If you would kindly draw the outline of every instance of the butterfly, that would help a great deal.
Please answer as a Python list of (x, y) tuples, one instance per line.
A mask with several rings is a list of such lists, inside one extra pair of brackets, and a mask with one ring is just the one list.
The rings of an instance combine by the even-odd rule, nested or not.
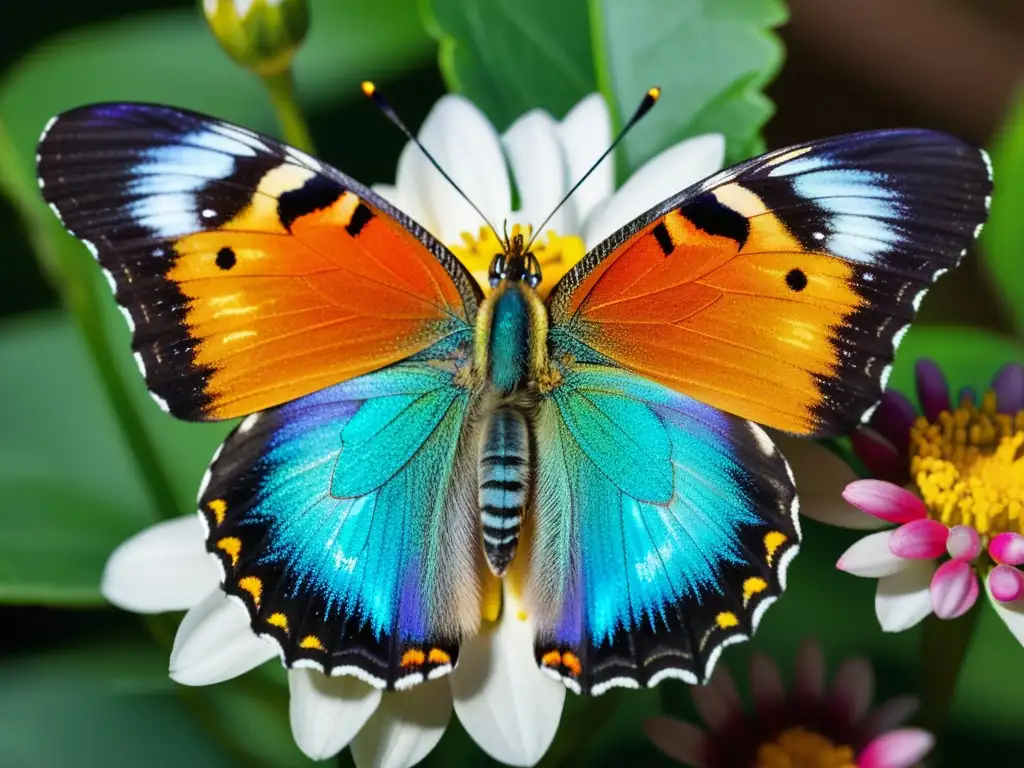
[(536, 287), (543, 277), (527, 242), (513, 236), (493, 258), (487, 295), (442, 242), (370, 189), (309, 155), (253, 131), (165, 105), (113, 103), (80, 107), (54, 118), (39, 142), (38, 168), (42, 194), (67, 227), (98, 258), (133, 333), (134, 357), (157, 404), (177, 418), (195, 421), (243, 418), (215, 455), (198, 494), (207, 547), (223, 567), (223, 588), (247, 605), (254, 631), (278, 642), (285, 664), (356, 676), (378, 687), (400, 690), (453, 670), (461, 643), (480, 630), (483, 579), (523, 559), (537, 665), (576, 692), (595, 695), (615, 686), (652, 686), (666, 678), (705, 682), (724, 646), (751, 637), (765, 611), (785, 589), (787, 568), (800, 547), (797, 494), (787, 463), (762, 426), (816, 439), (841, 435), (868, 418), (886, 385), (895, 352), (930, 285), (959, 263), (987, 215), (992, 175), (984, 152), (952, 136), (925, 130), (874, 131), (803, 143), (743, 162), (672, 196), (598, 244), (540, 300)]

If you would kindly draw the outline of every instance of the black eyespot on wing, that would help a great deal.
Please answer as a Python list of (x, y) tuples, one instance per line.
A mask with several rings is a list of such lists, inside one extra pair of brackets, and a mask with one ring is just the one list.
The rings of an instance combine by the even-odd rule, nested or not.
[(661, 249), (664, 256), (669, 256), (674, 250), (675, 246), (664, 222), (660, 222), (652, 229), (652, 233), (655, 237)]
[(806, 275), (801, 269), (795, 268), (788, 272), (785, 278), (788, 287), (795, 292), (801, 292), (807, 285), (809, 283)]
[(216, 265), (222, 270), (229, 270), (236, 264), (236, 256), (232, 248), (228, 247), (223, 247), (218, 252), (216, 258)]

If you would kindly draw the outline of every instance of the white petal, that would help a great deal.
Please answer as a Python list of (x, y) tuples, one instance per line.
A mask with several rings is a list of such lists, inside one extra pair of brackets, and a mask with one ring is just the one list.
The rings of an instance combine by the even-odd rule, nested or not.
[[(497, 132), (480, 110), (463, 97), (449, 94), (439, 100), (428, 115), (419, 133), (419, 139), (460, 188), (500, 230), (511, 209), (511, 194), (508, 173)], [(411, 208), (408, 213), (445, 243), (458, 242), (461, 232), (477, 233), (485, 222), (441, 175), (418, 149), (407, 146), (403, 151), (398, 164), (397, 187)]]
[(632, 175), (607, 203), (592, 211), (584, 225), (586, 247), (590, 249), (641, 214), (691, 185), (720, 170), (724, 158), (725, 144), (724, 137), (719, 134), (707, 134), (689, 139), (673, 146), (653, 158)]
[(860, 511), (845, 501), (841, 495), (847, 484), (856, 480), (857, 476), (850, 467), (835, 454), (811, 439), (796, 438), (772, 431), (771, 437), (789, 463), (795, 477), (800, 503), (800, 514), (825, 524), (855, 530), (876, 530), (890, 524), (885, 521)]
[[(612, 129), (609, 111), (602, 95), (595, 93), (586, 97), (573, 107), (560, 123), (558, 129), (561, 142), (564, 148), (567, 168), (567, 184), (569, 188), (578, 181), (609, 146), (612, 140)], [(615, 171), (614, 154), (604, 160), (574, 194), (568, 205), (578, 226), (587, 218), (598, 203), (611, 197), (614, 191)]]
[(509, 589), (505, 589), (503, 611), (497, 627), (487, 629), (461, 647), (458, 665), (451, 675), (455, 711), (466, 730), (482, 749), (495, 759), (513, 766), (533, 766), (545, 754), (557, 731), (565, 698), (565, 687), (540, 671), (534, 657), (534, 630), (531, 620), (519, 618), (519, 608)]
[(382, 694), (380, 690), (352, 677), (329, 677), (315, 669), (295, 668), (288, 671), (290, 698), (290, 719), (293, 736), (300, 749), (313, 760), (324, 760), (337, 754), (352, 740), (378, 707)]
[(411, 218), (425, 228), (436, 237), (440, 238), (439, 225), (434, 219), (421, 189), (420, 179), (421, 169), (419, 161), (423, 159), (422, 152), (413, 142), (408, 141), (400, 153), (397, 165), (394, 199), (387, 197), (388, 185), (377, 185), (383, 190), (382, 194), (387, 200), (398, 207)]
[(272, 641), (258, 637), (251, 629), (248, 611), (237, 600), (228, 598), (219, 587), (188, 611), (179, 626), (173, 645), (170, 660), (170, 675), (176, 682), (186, 685), (209, 685), (236, 677), (267, 661), (277, 654), (277, 647)]
[(890, 529), (867, 535), (863, 537), (846, 550), (837, 563), (837, 568), (853, 575), (872, 578), (879, 578), (892, 575), (907, 568), (916, 561), (901, 558), (890, 552), (889, 543), (894, 531)]
[[(540, 110), (533, 110), (515, 121), (502, 138), (519, 193), (520, 208), (516, 218), (521, 222), (537, 228), (552, 211), (567, 191), (566, 180), (566, 161), (558, 135), (558, 124), (549, 114)], [(578, 223), (567, 206), (563, 206), (544, 228), (555, 230), (559, 235), (575, 234), (578, 229)]]
[(106, 599), (118, 607), (138, 613), (157, 613), (191, 608), (219, 585), (219, 575), (216, 564), (204, 547), (204, 533), (198, 515), (189, 515), (156, 524), (131, 537), (116, 548), (107, 561), (102, 579), (101, 590)]
[(351, 743), (352, 755), (357, 768), (409, 768), (424, 759), (440, 740), (451, 716), (452, 699), (449, 681), (443, 679), (426, 682), (406, 691), (384, 693), (377, 709)]
[(913, 561), (902, 571), (879, 579), (876, 592), (875, 603), (876, 615), (884, 632), (899, 632), (909, 629), (917, 624), (932, 612), (932, 605), (930, 593), (930, 583), (936, 567), (934, 561), (928, 560)]
[(996, 612), (1019, 643), (1024, 644), (1024, 599), (1019, 599), (1010, 603), (1003, 603), (993, 597), (989, 588), (989, 579), (982, 579), (991, 603)]

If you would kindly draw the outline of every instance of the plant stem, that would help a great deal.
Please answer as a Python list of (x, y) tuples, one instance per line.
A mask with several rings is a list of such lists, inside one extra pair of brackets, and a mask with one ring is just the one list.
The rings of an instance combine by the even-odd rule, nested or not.
[(38, 189), (19, 172), (20, 158), (4, 127), (0, 123), (0, 190), (4, 191), (15, 206), (23, 221), (26, 232), (44, 272), (60, 294), (64, 304), (75, 319), (88, 348), (122, 432), (137, 463), (155, 509), (163, 520), (178, 516), (183, 512), (176, 505), (173, 489), (156, 447), (133, 401), (130, 387), (117, 364), (117, 356), (110, 346), (99, 303), (110, 298), (96, 296), (98, 284), (96, 267), (85, 256), (80, 246), (69, 247), (60, 241), (67, 236), (61, 232), (57, 220), (40, 202)]
[(964, 615), (954, 620), (942, 620), (930, 615), (923, 628), (921, 652), (921, 675), (922, 709), (919, 717), (920, 723), (938, 737), (946, 723), (954, 697), (957, 681), (962, 668), (981, 606), (981, 600)]
[(312, 154), (314, 150), (312, 139), (306, 122), (296, 99), (293, 71), (290, 67), (277, 73), (263, 76), (262, 80), (268, 92), (285, 141), (296, 148)]

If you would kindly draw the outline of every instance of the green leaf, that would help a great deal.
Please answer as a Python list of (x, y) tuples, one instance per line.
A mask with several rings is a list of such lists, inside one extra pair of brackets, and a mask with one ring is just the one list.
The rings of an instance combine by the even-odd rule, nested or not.
[(888, 387), (902, 392), (913, 398), (915, 390), (914, 369), (917, 360), (924, 358), (935, 360), (941, 367), (954, 394), (962, 387), (971, 387), (979, 394), (988, 389), (995, 373), (1005, 364), (1011, 362), (1024, 362), (1024, 342), (977, 328), (959, 327), (913, 326), (901, 344), (889, 382)]
[(985, 263), (996, 291), (1001, 295), (1003, 305), (1018, 330), (1024, 335), (1024, 218), (1021, 214), (1024, 209), (1024, 89), (1021, 89), (991, 150), (995, 188), (989, 220), (981, 234)]
[(759, 133), (774, 107), (761, 90), (779, 70), (783, 57), (783, 46), (771, 30), (787, 20), (785, 5), (779, 0), (639, 0), (590, 0), (597, 79), (619, 125), (628, 119), (646, 91), (656, 85), (662, 88), (661, 102), (624, 142), (625, 167), (631, 172), (665, 148), (688, 137), (711, 131), (726, 135), (728, 162), (736, 162), (750, 156), (761, 147)]
[(51, 466), (29, 467), (21, 457), (0, 454), (0, 496), (3, 500), (3, 512), (0, 516), (0, 602), (76, 606), (103, 605), (104, 601), (99, 591), (100, 580), (106, 559), (114, 548), (138, 529), (139, 512), (113, 505), (93, 491), (75, 486), (54, 476)]
[(439, 65), (450, 90), (463, 94), (478, 105), (499, 130), (504, 130), (519, 116), (532, 109), (541, 108), (560, 118), (581, 98), (597, 89), (589, 37), (589, 24), (586, 0), (496, 0), (485, 3), (474, 0), (422, 0), (425, 25), (440, 42)]
[(82, 768), (143, 765), (149, 768), (176, 768), (185, 764), (197, 768), (227, 768), (235, 764), (190, 715), (166, 674), (166, 653), (142, 642), (121, 642), (104, 646), (82, 646), (75, 649), (4, 660), (0, 667), (0, 753), (6, 766), (47, 766), (74, 765)]

